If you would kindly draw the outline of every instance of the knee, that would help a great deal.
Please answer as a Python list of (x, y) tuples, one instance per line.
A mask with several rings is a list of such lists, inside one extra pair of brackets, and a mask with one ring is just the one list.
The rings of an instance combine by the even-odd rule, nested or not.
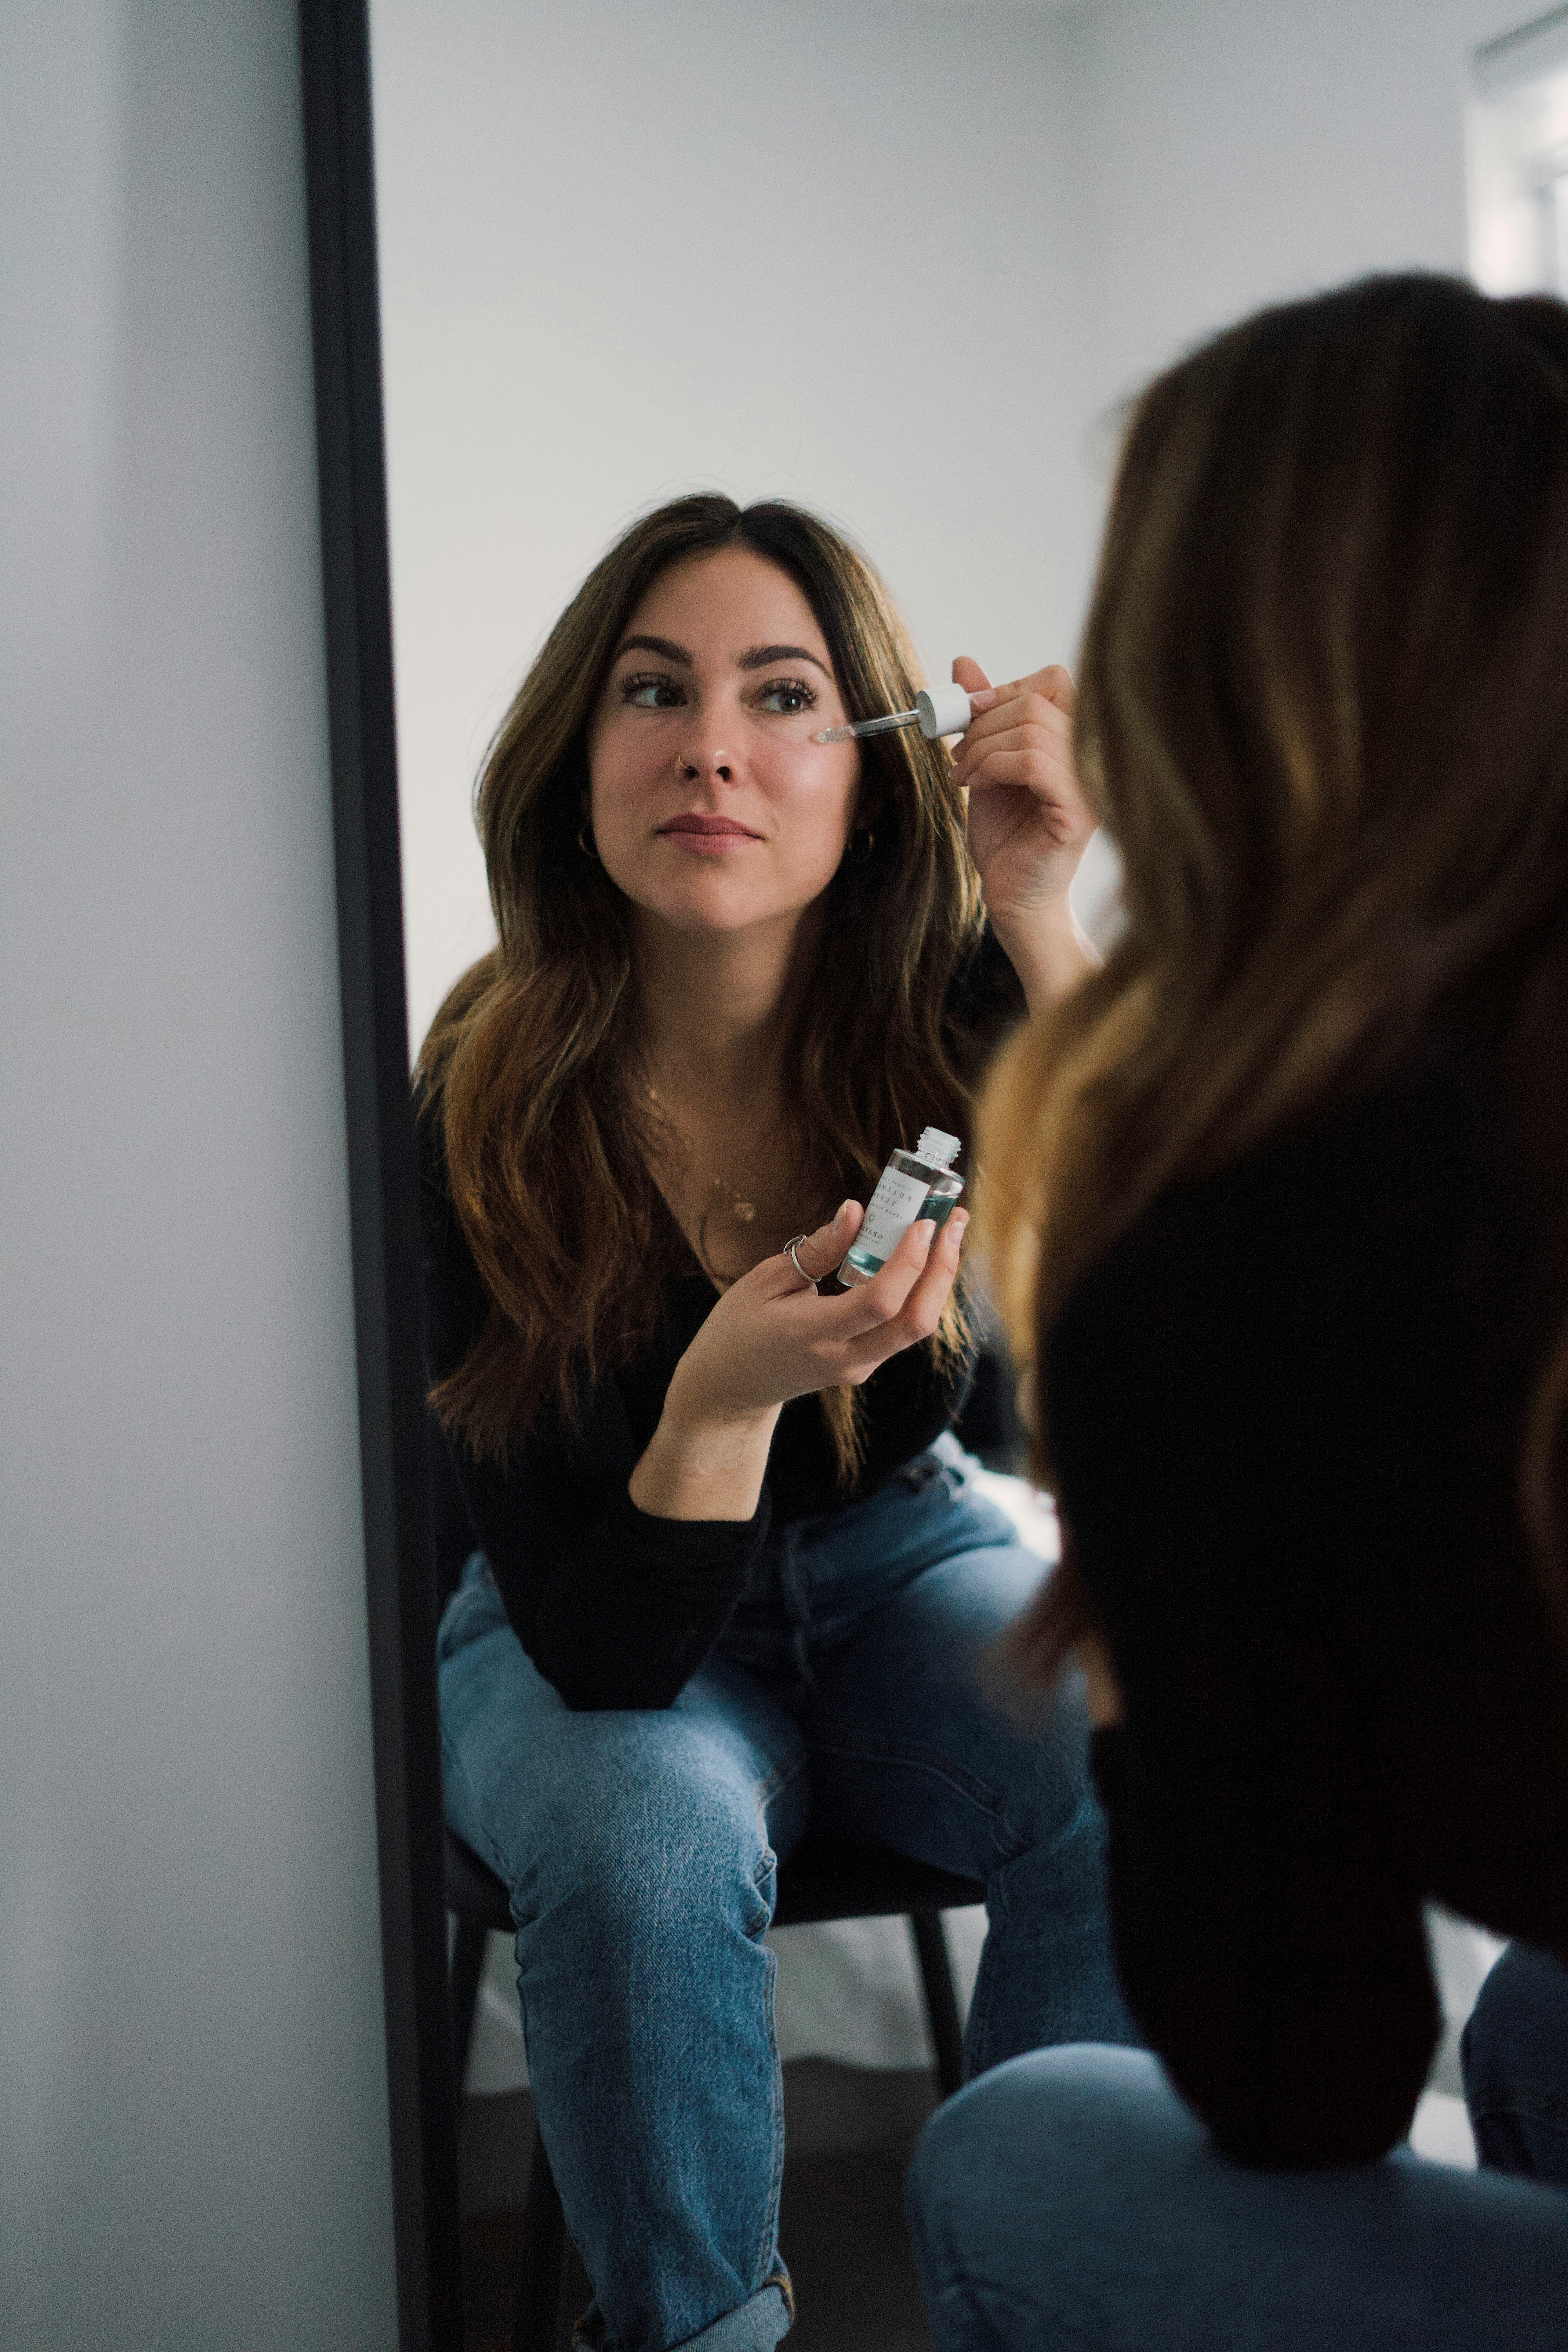
[(760, 1937), (772, 1916), (768, 1848), (755, 1791), (717, 1768), (698, 1743), (674, 1738), (638, 1743), (655, 1752), (605, 1759), (604, 1769), (577, 1776), (568, 1818), (559, 1825), (551, 1878), (558, 1902), (566, 1902), (607, 1948), (629, 1940), (644, 1950), (656, 1942), (679, 1955), (706, 1917)]
[(1489, 1972), (1461, 2040), (1467, 2090), (1473, 2094), (1479, 2086), (1500, 2086), (1524, 2079), (1568, 2084), (1568, 1969), (1552, 1955), (1516, 1940), (1509, 1945)]
[(971, 2084), (935, 2112), (921, 2135), (910, 2173), (910, 2212), (927, 2220), (945, 2215), (948, 2229), (963, 2229), (965, 2214), (988, 2231), (1031, 2234), (1043, 2205), (1059, 2214), (1077, 2200), (1090, 2200), (1107, 2163), (1124, 2164), (1133, 2147), (1170, 2139), (1184, 2151), (1203, 2136), (1169, 2091), (1157, 2063), (1150, 2053), (1109, 2044), (1060, 2045), (1007, 2061)]
[(1011, 2061), (974, 2082), (937, 2111), (917, 2144), (907, 2189), (910, 2225), (933, 2333), (943, 2352), (979, 2344), (1005, 2347), (1105, 2341), (1098, 2327), (1056, 2322), (1085, 2305), (1083, 2284), (1113, 2265), (1123, 2242), (1130, 2193), (1190, 2161), (1197, 2131), (1167, 2089), (1155, 2061), (1146, 2053), (1095, 2044), (1042, 2050)]

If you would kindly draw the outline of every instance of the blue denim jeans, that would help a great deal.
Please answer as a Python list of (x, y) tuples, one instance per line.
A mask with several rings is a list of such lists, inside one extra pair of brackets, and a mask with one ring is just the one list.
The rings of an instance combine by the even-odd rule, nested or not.
[(775, 1961), (766, 1945), (777, 1868), (807, 1830), (890, 1848), (985, 1882), (990, 1924), (967, 2032), (971, 2073), (1047, 2042), (1131, 2037), (1110, 1958), (1103, 1895), (1102, 1825), (1089, 1776), (1082, 1693), (1070, 1680), (1050, 1706), (1007, 1705), (986, 1654), (1037, 1586), (1041, 1570), (1004, 1516), (972, 1487), (958, 1447), (948, 1440), (870, 1498), (777, 1532), (721, 1647), (668, 1711), (571, 1712), (522, 1653), (481, 1556), (471, 1559), (439, 1629), (439, 1680), (447, 1810), (453, 1827), (511, 1890), (524, 2041), (536, 2109), (569, 2226), (595, 2290), (583, 2332), (608, 2352), (652, 2352), (699, 2342), (706, 2352), (769, 2352), (789, 2323), (789, 2292), (776, 2242), (783, 2149), (782, 2084), (771, 2015)]
[(1516, 1940), (1508, 1946), (1489, 1972), (1461, 2040), (1465, 2093), (1480, 2160), (1488, 2168), (1568, 2189), (1568, 1969), (1552, 1954)]
[(1568, 2340), (1568, 2204), (1556, 2190), (1424, 2162), (1404, 2148), (1377, 2164), (1293, 2172), (1255, 2170), (1222, 2157), (1148, 2053), (1087, 2046), (1029, 2054), (967, 2086), (927, 2125), (911, 2168), (908, 2204), (936, 2352), (1560, 2352)]

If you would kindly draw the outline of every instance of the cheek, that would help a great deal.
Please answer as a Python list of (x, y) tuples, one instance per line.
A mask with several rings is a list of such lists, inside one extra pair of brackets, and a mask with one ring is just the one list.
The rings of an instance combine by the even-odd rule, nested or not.
[(859, 763), (858, 754), (850, 747), (836, 747), (832, 768), (828, 768), (819, 749), (814, 761), (796, 761), (777, 776), (770, 795), (778, 810), (782, 833), (789, 839), (794, 858), (802, 866), (818, 870), (825, 880), (836, 870), (847, 846), (855, 822)]
[(612, 728), (588, 744), (588, 807), (595, 840), (615, 838), (632, 829), (639, 802), (646, 797), (648, 780), (632, 753), (632, 747), (619, 740)]

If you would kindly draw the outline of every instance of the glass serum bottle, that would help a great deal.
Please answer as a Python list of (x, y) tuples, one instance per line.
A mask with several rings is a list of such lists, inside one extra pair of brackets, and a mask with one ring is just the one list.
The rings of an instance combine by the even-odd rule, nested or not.
[(961, 1148), (960, 1139), (934, 1128), (926, 1128), (913, 1150), (897, 1150), (892, 1154), (872, 1196), (857, 1238), (838, 1268), (838, 1280), (850, 1286), (868, 1281), (879, 1271), (911, 1224), (923, 1216), (940, 1225), (951, 1213), (963, 1190), (963, 1180), (953, 1172), (950, 1164)]

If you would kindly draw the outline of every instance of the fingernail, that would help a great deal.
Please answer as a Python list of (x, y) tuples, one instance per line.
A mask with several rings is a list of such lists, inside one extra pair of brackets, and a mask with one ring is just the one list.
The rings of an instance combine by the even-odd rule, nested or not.
[(970, 698), (972, 709), (989, 709), (995, 700), (996, 689), (988, 688), (973, 692)]

